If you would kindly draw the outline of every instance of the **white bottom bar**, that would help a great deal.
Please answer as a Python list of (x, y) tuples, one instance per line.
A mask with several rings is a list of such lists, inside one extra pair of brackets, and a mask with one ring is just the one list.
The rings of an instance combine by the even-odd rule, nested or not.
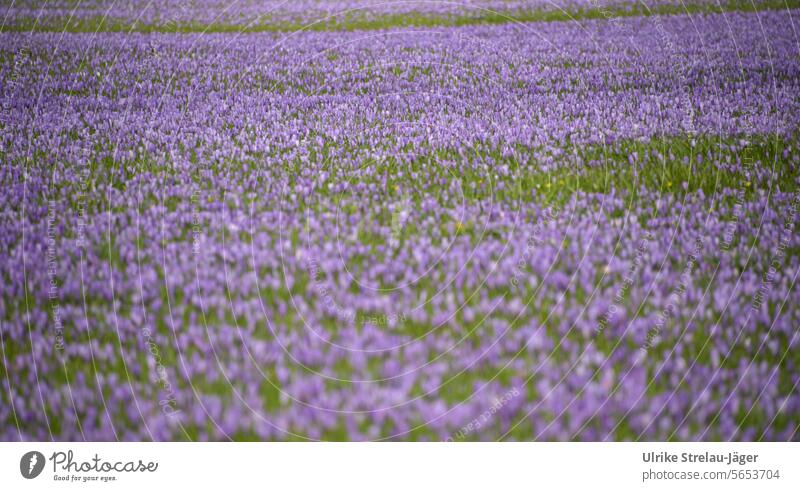
[[(166, 490), (168, 486), (199, 485), (203, 489), (305, 489), (346, 490), (473, 489), (546, 489), (550, 486), (586, 486), (621, 489), (751, 489), (800, 489), (797, 466), (800, 443), (377, 443), (34, 443), (0, 443), (0, 486), (4, 489), (85, 489), (141, 490), (144, 485)], [(36, 477), (27, 480), (22, 473), (37, 470), (29, 456), (32, 451), (40, 452), (46, 463)]]

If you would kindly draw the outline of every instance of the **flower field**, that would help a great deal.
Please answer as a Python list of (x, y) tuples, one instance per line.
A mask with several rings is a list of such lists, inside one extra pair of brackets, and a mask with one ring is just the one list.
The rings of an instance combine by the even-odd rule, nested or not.
[(800, 292), (795, 284), (800, 265), (800, 44), (791, 3), (720, 4), (709, 2), (588, 2), (361, 2), (203, 2), (164, 6), (22, 2), (6, 8), (0, 36), (0, 348), (0, 440), (797, 440), (800, 423)]

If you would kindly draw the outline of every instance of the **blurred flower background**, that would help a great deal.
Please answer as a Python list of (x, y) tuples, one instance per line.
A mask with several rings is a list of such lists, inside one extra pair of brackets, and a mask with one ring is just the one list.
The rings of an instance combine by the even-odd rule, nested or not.
[(795, 2), (553, 1), (219, 1), (137, 2), (3, 2), (0, 38), (0, 243), (0, 439), (8, 440), (797, 440), (800, 320), (798, 207), (799, 203), (800, 43)]

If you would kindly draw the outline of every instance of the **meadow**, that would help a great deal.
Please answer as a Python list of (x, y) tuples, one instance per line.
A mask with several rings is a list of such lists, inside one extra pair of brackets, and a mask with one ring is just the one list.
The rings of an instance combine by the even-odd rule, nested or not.
[(7, 6), (0, 34), (0, 280), (0, 440), (582, 440), (798, 440), (799, 417), (800, 235), (796, 231), (800, 201), (800, 47), (792, 2), (566, 2), (366, 2), (359, 0), (287, 3), (199, 1), (160, 5), (28, 1)]

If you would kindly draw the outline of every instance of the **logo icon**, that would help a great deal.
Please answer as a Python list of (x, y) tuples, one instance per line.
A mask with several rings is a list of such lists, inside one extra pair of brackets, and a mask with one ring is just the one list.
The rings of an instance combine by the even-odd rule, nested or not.
[(27, 479), (34, 479), (41, 473), (44, 468), (45, 462), (45, 458), (43, 454), (37, 451), (30, 451), (23, 455), (20, 461), (20, 471), (23, 477)]

